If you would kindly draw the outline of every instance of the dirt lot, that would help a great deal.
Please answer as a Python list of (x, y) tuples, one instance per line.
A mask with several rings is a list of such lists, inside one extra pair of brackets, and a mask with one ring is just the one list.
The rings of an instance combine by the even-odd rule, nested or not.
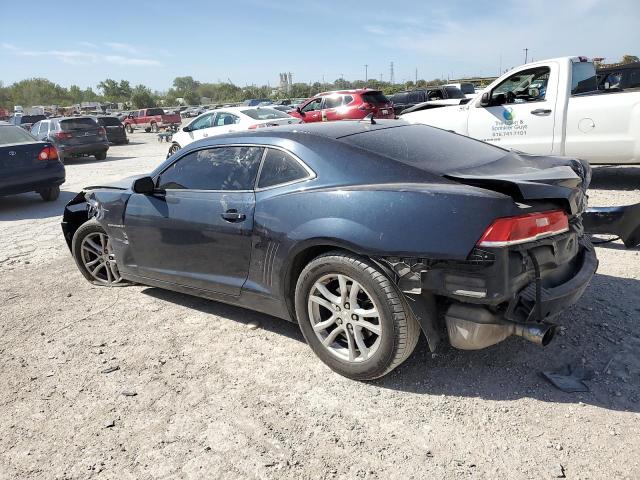
[[(35, 193), (0, 199), (0, 479), (107, 478), (240, 478), (376, 478), (569, 478), (573, 479), (640, 478), (640, 251), (625, 251), (619, 242), (599, 247), (600, 269), (581, 302), (558, 320), (567, 329), (545, 350), (515, 338), (481, 352), (462, 352), (446, 347), (432, 357), (422, 340), (411, 359), (389, 376), (375, 383), (357, 383), (335, 375), (312, 355), (295, 325), (256, 313), (184, 295), (138, 286), (107, 289), (90, 286), (76, 270), (58, 226), (63, 206), (82, 186), (148, 171), (165, 157), (168, 145), (157, 143), (151, 134), (135, 133), (129, 146), (111, 147), (107, 161), (69, 161), (63, 195), (56, 203), (44, 204)], [(640, 201), (640, 168), (600, 168), (595, 172), (592, 205), (621, 204)], [(569, 364), (594, 370), (589, 393), (562, 393), (541, 377), (540, 371), (557, 369)], [(259, 329), (248, 328), (249, 322), (259, 322)]]

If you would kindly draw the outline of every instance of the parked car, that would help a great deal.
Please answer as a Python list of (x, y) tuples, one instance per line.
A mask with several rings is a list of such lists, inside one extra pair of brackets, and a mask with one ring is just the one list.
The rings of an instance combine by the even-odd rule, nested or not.
[(121, 121), (116, 116), (103, 115), (94, 117), (93, 118), (97, 123), (105, 129), (108, 141), (113, 144), (125, 144), (130, 143), (126, 133), (125, 128)]
[(453, 87), (459, 89), (463, 93), (466, 98), (474, 98), (477, 92), (476, 92), (474, 84), (469, 82), (461, 82), (459, 83), (453, 83), (445, 84), (444, 87)]
[(394, 111), (396, 115), (417, 109), (426, 109), (452, 105), (458, 105), (465, 101), (466, 97), (460, 89), (454, 86), (439, 86), (420, 89), (396, 93), (389, 98), (394, 103)]
[(60, 192), (60, 186), (65, 180), (65, 168), (59, 160), (55, 146), (50, 142), (37, 140), (30, 133), (19, 127), (5, 122), (0, 122), (0, 196), (31, 192), (36, 192), (46, 201), (52, 201), (58, 199)]
[(533, 154), (548, 155), (562, 155), (584, 159), (594, 164), (640, 164), (640, 91), (598, 90), (595, 66), (585, 57), (563, 57), (530, 63), (511, 70), (496, 80), (464, 107), (443, 107), (436, 111), (426, 110), (403, 114), (402, 118), (412, 123), (428, 124), (502, 146)]
[(371, 114), (376, 118), (394, 118), (395, 116), (392, 102), (380, 91), (367, 89), (359, 89), (355, 90), (345, 90), (320, 93), (296, 108), (290, 115), (299, 118), (305, 123), (351, 119), (361, 119)]
[(188, 107), (184, 109), (180, 112), (181, 119), (182, 118), (190, 118), (196, 116), (197, 116), (196, 112), (198, 109), (198, 107)]
[(271, 100), (264, 98), (257, 98), (253, 99), (248, 99), (241, 103), (245, 106), (257, 106), (264, 102), (271, 103)]
[(431, 349), (438, 344), (442, 316), (453, 347), (476, 350), (497, 343), (514, 334), (543, 346), (553, 339), (552, 317), (577, 302), (597, 268), (595, 250), (583, 236), (581, 221), (590, 173), (588, 164), (575, 160), (523, 155), (441, 130), (394, 120), (381, 120), (286, 126), (199, 140), (171, 157), (146, 176), (112, 185), (85, 188), (64, 210), (62, 229), (81, 274), (94, 284), (108, 286), (128, 281), (174, 290), (249, 308), (298, 323), (310, 347), (330, 368), (347, 377), (362, 380), (379, 378), (398, 366), (412, 353), (422, 330)]
[(37, 123), (37, 122), (46, 118), (44, 115), (29, 115), (17, 114), (9, 118), (9, 123), (20, 127), (28, 131), (30, 130), (33, 124)]
[(165, 114), (163, 108), (149, 108), (131, 112), (122, 122), (129, 133), (133, 133), (134, 129), (139, 128), (143, 128), (147, 132), (157, 132), (161, 129), (166, 129), (175, 130), (181, 123), (181, 117), (177, 114)]
[(597, 70), (598, 88), (604, 90), (619, 89), (621, 90), (636, 89), (640, 88), (640, 62), (621, 65), (614, 67), (603, 68)]
[(92, 117), (59, 117), (40, 121), (32, 127), (31, 132), (37, 139), (52, 143), (56, 148), (61, 163), (71, 157), (94, 156), (98, 160), (106, 160), (109, 144), (105, 128), (97, 124)]
[(251, 107), (241, 106), (212, 110), (205, 113), (195, 119), (172, 136), (172, 143), (169, 149), (168, 156), (195, 141), (205, 138), (244, 130), (250, 130), (272, 126), (295, 124), (301, 123), (300, 120), (270, 107)]

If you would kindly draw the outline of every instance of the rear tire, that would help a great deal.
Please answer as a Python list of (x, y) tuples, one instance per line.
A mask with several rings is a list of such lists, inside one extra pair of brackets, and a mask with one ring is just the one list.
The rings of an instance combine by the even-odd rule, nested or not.
[(95, 156), (96, 160), (105, 160), (107, 157), (107, 152), (105, 151), (97, 153), (93, 156)]
[(416, 347), (420, 333), (419, 324), (397, 288), (375, 264), (366, 258), (340, 251), (333, 251), (315, 258), (303, 270), (298, 279), (295, 295), (296, 316), (305, 339), (314, 352), (329, 368), (343, 376), (357, 380), (372, 380), (386, 375), (406, 360)]
[(157, 133), (158, 132), (158, 128), (157, 123), (152, 123), (150, 127), (150, 131), (153, 133)]
[(131, 124), (127, 124), (126, 129), (127, 127), (127, 131), (130, 135), (131, 134), (135, 131), (134, 130)]
[(44, 189), (38, 190), (38, 192), (43, 200), (47, 202), (54, 201), (58, 199), (60, 194), (60, 186), (55, 186), (53, 187), (49, 187)]

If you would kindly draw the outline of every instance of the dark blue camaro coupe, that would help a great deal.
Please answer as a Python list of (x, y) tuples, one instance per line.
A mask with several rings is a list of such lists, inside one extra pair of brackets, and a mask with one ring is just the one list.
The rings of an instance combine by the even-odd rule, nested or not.
[(594, 250), (583, 235), (582, 216), (591, 172), (588, 165), (578, 160), (523, 155), (431, 127), (391, 120), (374, 122), (364, 120), (281, 127), (231, 134), (196, 142), (175, 153), (150, 174), (118, 185), (88, 187), (67, 205), (63, 220), (64, 234), (80, 272), (91, 282), (107, 286), (127, 281), (169, 289), (242, 306), (298, 323), (312, 350), (333, 370), (352, 379), (373, 379), (387, 374), (411, 354), (422, 331), (433, 350), (442, 337), (461, 350), (484, 348), (515, 334), (544, 346), (553, 338), (554, 326), (549, 319), (578, 300), (598, 266)]

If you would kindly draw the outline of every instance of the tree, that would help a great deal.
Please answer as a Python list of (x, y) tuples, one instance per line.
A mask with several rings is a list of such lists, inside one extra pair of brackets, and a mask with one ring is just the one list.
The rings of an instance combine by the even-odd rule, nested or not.
[(627, 64), (640, 62), (640, 60), (638, 56), (626, 54), (627, 55), (623, 55), (621, 63), (623, 64)]
[(131, 102), (135, 108), (143, 108), (154, 107), (157, 105), (156, 100), (153, 95), (150, 89), (143, 85), (138, 85), (133, 88), (131, 99)]
[(118, 83), (117, 81), (108, 78), (98, 84), (98, 88), (102, 91), (103, 95), (107, 101), (115, 103), (124, 102), (130, 99), (133, 93), (128, 80), (122, 80)]

